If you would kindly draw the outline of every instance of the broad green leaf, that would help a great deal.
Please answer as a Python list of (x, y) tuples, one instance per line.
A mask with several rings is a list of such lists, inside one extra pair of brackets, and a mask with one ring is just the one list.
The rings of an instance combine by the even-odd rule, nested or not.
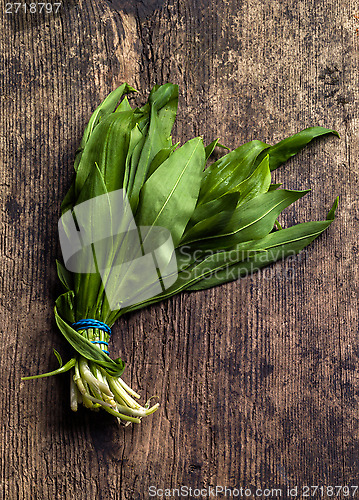
[(257, 165), (262, 159), (263, 155), (269, 154), (269, 160), (270, 170), (273, 171), (289, 159), (296, 154), (315, 138), (330, 134), (333, 134), (339, 137), (339, 134), (333, 130), (320, 127), (310, 127), (292, 136), (281, 141), (275, 145), (270, 147), (265, 152), (258, 156), (257, 161)]
[(339, 195), (335, 200), (332, 207), (331, 208), (327, 215), (327, 220), (332, 222), (335, 218), (335, 214), (338, 206), (339, 200)]
[(259, 141), (252, 141), (230, 152), (211, 165), (205, 170), (201, 187), (199, 198), (199, 204), (205, 203), (209, 201), (220, 197), (236, 188), (239, 184), (252, 174), (255, 167), (254, 164), (256, 159), (261, 152), (270, 146)]
[(106, 98), (96, 109), (92, 115), (84, 131), (84, 134), (82, 139), (78, 150), (76, 154), (75, 163), (74, 167), (76, 172), (78, 166), (81, 159), (82, 153), (85, 146), (87, 142), (93, 131), (99, 122), (109, 115), (114, 111), (115, 107), (122, 97), (122, 96), (137, 91), (132, 87), (125, 83), (119, 87), (109, 94)]
[[(148, 227), (147, 231), (142, 241), (143, 247), (160, 244), (156, 230), (151, 228), (158, 226), (166, 228), (171, 232), (174, 247), (179, 242), (189, 217), (193, 211), (197, 199), (204, 162), (204, 149), (202, 139), (198, 138), (190, 141), (176, 151), (158, 167), (145, 183), (141, 192), (140, 204), (136, 214), (136, 222), (139, 227)], [(115, 271), (107, 278), (113, 284), (113, 296), (118, 296), (125, 302), (129, 300), (137, 300), (143, 290), (150, 290), (155, 289), (154, 294), (158, 293), (158, 279), (155, 283), (151, 277), (147, 277), (140, 275), (132, 263), (136, 264), (136, 259), (142, 255), (139, 247), (137, 255), (134, 248), (131, 258), (131, 262), (127, 266), (127, 273), (116, 276)], [(162, 250), (162, 267), (170, 262), (172, 257), (172, 248), (165, 246)], [(138, 289), (138, 294), (134, 295), (133, 291)], [(142, 206), (146, 206), (146, 210), (142, 211)]]
[(121, 102), (115, 111), (116, 112), (132, 111), (132, 107), (130, 105), (127, 97), (125, 97)]
[(150, 94), (149, 100), (149, 104), (158, 110), (158, 115), (161, 122), (163, 133), (168, 137), (170, 137), (171, 133), (176, 117), (178, 105), (178, 99), (179, 91), (178, 86), (168, 83), (159, 87), (156, 91)]
[(150, 116), (148, 128), (136, 166), (135, 174), (133, 177), (133, 182), (128, 191), (128, 195), (131, 201), (131, 206), (136, 209), (138, 202), (139, 193), (146, 179), (150, 165), (157, 153), (163, 149), (172, 147), (172, 140), (170, 136), (176, 114), (178, 98), (178, 89), (177, 85), (167, 84), (157, 88), (151, 92), (149, 99), (150, 109)]
[(147, 176), (146, 180), (150, 177), (155, 170), (176, 150), (180, 143), (176, 143), (176, 144), (168, 148), (163, 149), (158, 152), (152, 161), (148, 170)]
[(137, 92), (134, 88), (125, 83), (119, 87), (109, 94), (104, 100), (96, 109), (92, 115), (85, 129), (83, 137), (79, 148), (84, 147), (88, 139), (92, 133), (97, 124), (106, 117), (110, 115), (114, 111), (117, 104), (120, 100), (122, 96), (133, 92)]
[(246, 202), (260, 194), (266, 193), (270, 186), (271, 176), (269, 168), (269, 159), (267, 155), (249, 177), (240, 183), (236, 189), (239, 191), (240, 195), (238, 202), (238, 206)]
[[(246, 259), (253, 251), (251, 250), (252, 242), (247, 242), (229, 251), (210, 253), (209, 255), (205, 252), (198, 253), (198, 259), (193, 263), (188, 266), (183, 265), (183, 269), (179, 274), (175, 283), (162, 293), (141, 303), (135, 304), (126, 308), (123, 312), (123, 314), (130, 312), (166, 299), (191, 287), (191, 286), (205, 278), (217, 273), (222, 269), (227, 267), (233, 263)], [(255, 253), (260, 253), (264, 250), (256, 249)]]
[(69, 210), (71, 210), (75, 203), (76, 203), (75, 184), (75, 175), (68, 191), (65, 196), (61, 204), (61, 213), (63, 214)]
[(215, 148), (215, 147), (219, 147), (226, 150), (230, 151), (230, 149), (226, 146), (219, 143), (219, 139), (217, 139), (205, 147), (206, 164), (209, 159)]
[[(193, 226), (188, 225), (184, 234), (181, 240), (181, 245), (187, 242), (195, 241), (199, 239), (206, 238), (222, 233), (231, 218), (238, 203), (239, 193), (229, 193), (221, 198), (205, 204), (199, 205), (198, 210), (194, 212), (195, 218), (204, 215), (207, 207), (207, 217), (200, 220)], [(214, 209), (216, 204), (218, 211), (214, 211)], [(193, 221), (191, 220), (189, 224)]]
[[(109, 191), (121, 188), (124, 171), (127, 149), (130, 138), (132, 121), (133, 121), (133, 112), (115, 113), (112, 114), (98, 125), (88, 141), (85, 148), (79, 164), (75, 181), (72, 185), (61, 207), (63, 213), (72, 208), (76, 203), (82, 189), (87, 179), (96, 167), (96, 163), (106, 179), (106, 183)], [(108, 166), (108, 157), (110, 157), (111, 167), (106, 171), (106, 165)], [(114, 170), (114, 165), (118, 169), (116, 173)]]
[(148, 123), (149, 122), (150, 110), (150, 106), (148, 102), (143, 106), (143, 107), (134, 109), (134, 116), (135, 122), (139, 127), (142, 132), (143, 130)]
[(205, 147), (205, 158), (206, 162), (207, 162), (213, 152), (219, 141), (218, 137), (217, 139), (215, 139), (215, 140)]
[[(226, 269), (218, 271), (215, 276), (209, 276), (191, 286), (188, 290), (202, 290), (241, 278), (250, 275), (264, 267), (277, 261), (297, 254), (307, 246), (325, 230), (331, 224), (333, 219), (323, 221), (302, 223), (277, 232), (271, 233), (264, 238), (253, 243), (252, 247), (253, 251), (260, 248), (267, 251), (259, 253), (253, 253), (246, 261), (234, 264)], [(337, 203), (337, 199), (329, 214), (334, 214)]]
[(141, 191), (140, 200), (136, 216), (136, 221), (139, 226), (161, 226), (170, 229), (175, 247), (180, 240), (191, 215), (195, 207), (200, 186), (201, 178), (205, 157), (203, 142), (201, 138), (194, 138), (175, 151), (168, 159), (163, 162), (145, 183)]
[(202, 239), (207, 239), (208, 237), (215, 236), (222, 233), (227, 225), (229, 220), (233, 214), (233, 210), (229, 211), (223, 211), (199, 222), (189, 230), (181, 241), (181, 244), (185, 244), (188, 242), (196, 241)]
[[(61, 317), (71, 324), (75, 322), (76, 318), (75, 313), (77, 313), (75, 310), (75, 304), (76, 296), (73, 291), (69, 291), (59, 296), (56, 300), (56, 304), (57, 310)], [(82, 316), (82, 312), (78, 310), (78, 315)]]
[(215, 236), (200, 240), (191, 242), (195, 248), (202, 248), (219, 250), (233, 247), (237, 244), (246, 241), (262, 238), (271, 231), (278, 216), (285, 208), (306, 194), (308, 190), (302, 191), (276, 190), (259, 195), (242, 205), (236, 210), (222, 233)]
[(219, 198), (200, 205), (197, 205), (187, 226), (184, 236), (183, 240), (187, 238), (187, 233), (197, 224), (225, 211), (228, 215), (229, 212), (231, 216), (237, 205), (239, 197), (239, 192), (231, 192), (233, 193), (228, 193), (223, 196)]
[(282, 183), (277, 183), (279, 184), (271, 184), (268, 190), (268, 191), (272, 191), (275, 190), (281, 186), (282, 186)]
[[(90, 273), (74, 273), (74, 288), (77, 299), (77, 306), (83, 313), (85, 318), (92, 315), (97, 306), (103, 302), (102, 296), (104, 292), (103, 282), (99, 272), (92, 272)], [(83, 241), (89, 241), (93, 242), (98, 240), (101, 234), (116, 233), (117, 224), (115, 215), (112, 212), (111, 204), (108, 196), (101, 201), (103, 211), (108, 213), (108, 217), (106, 221), (106, 225), (99, 227), (93, 222), (97, 220), (97, 204), (93, 203), (89, 205), (87, 212), (82, 213), (81, 228), (81, 236)], [(102, 173), (95, 162), (95, 166), (86, 180), (78, 199), (78, 204), (98, 196), (107, 194), (107, 190)], [(108, 249), (108, 266), (111, 266), (116, 249), (111, 245)], [(93, 261), (93, 255), (87, 252), (83, 258), (88, 258), (88, 268), (91, 269)], [(103, 205), (108, 200), (108, 210), (105, 210)], [(106, 313), (105, 306), (102, 313)], [(119, 235), (119, 241), (121, 241), (121, 235)], [(107, 241), (113, 243), (112, 239)], [(96, 255), (97, 260), (99, 255)]]
[(130, 140), (126, 158), (125, 165), (123, 181), (123, 187), (128, 195), (131, 191), (134, 177), (136, 173), (136, 165), (146, 137), (146, 127), (141, 130), (139, 125), (137, 122), (131, 131), (130, 136)]
[(127, 111), (112, 114), (98, 124), (88, 141), (83, 152), (81, 160), (78, 167), (75, 183), (76, 196), (79, 197), (86, 180), (91, 175), (96, 163), (103, 176), (107, 190), (109, 192), (122, 188), (125, 171), (126, 159), (130, 142), (132, 129), (134, 125), (134, 115), (133, 111)]
[(73, 289), (73, 274), (70, 272), (56, 259), (57, 273), (60, 280), (63, 285), (67, 291), (69, 291)]
[(145, 143), (147, 139), (148, 132), (149, 126), (149, 116), (145, 118), (141, 124), (137, 124), (142, 135), (132, 152), (131, 155), (127, 155), (125, 175), (124, 178), (124, 187), (125, 189), (133, 210), (135, 210), (137, 206), (138, 199), (138, 193), (136, 196), (132, 195), (134, 189), (134, 185), (135, 179), (137, 172), (139, 160)]

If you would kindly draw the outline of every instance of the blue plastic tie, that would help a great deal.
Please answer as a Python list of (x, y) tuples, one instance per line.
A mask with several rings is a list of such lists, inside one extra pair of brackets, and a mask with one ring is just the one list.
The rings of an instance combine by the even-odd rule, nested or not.
[[(98, 320), (92, 319), (82, 319), (71, 325), (76, 331), (90, 329), (90, 328), (94, 328), (102, 330), (106, 332), (110, 335), (112, 334), (110, 327), (104, 323)], [(96, 344), (104, 345), (108, 346), (108, 342), (96, 340), (92, 341), (90, 341), (91, 343)], [(105, 350), (102, 351), (108, 355), (109, 355), (109, 351)]]

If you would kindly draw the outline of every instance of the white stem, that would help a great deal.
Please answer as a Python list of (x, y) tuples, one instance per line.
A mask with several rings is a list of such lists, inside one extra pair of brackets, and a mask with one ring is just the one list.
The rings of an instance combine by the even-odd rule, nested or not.
[(120, 378), (117, 379), (121, 385), (129, 394), (138, 399), (140, 398), (140, 395), (138, 394), (130, 387)]
[(84, 380), (90, 385), (91, 389), (98, 394), (102, 392), (108, 396), (113, 398), (113, 395), (109, 389), (107, 385), (97, 379), (92, 373), (84, 357), (80, 357), (79, 364), (80, 372)]
[(73, 377), (71, 377), (70, 380), (70, 405), (72, 410), (76, 412), (78, 408), (78, 394), (79, 392), (75, 383), (73, 379)]

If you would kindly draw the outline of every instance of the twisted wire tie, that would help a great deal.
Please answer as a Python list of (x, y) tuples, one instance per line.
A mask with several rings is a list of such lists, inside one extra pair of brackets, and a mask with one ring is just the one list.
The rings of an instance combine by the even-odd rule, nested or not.
[[(89, 329), (94, 328), (105, 331), (106, 332), (111, 336), (111, 328), (106, 324), (98, 320), (92, 319), (83, 319), (76, 322), (71, 325), (76, 331)], [(90, 343), (104, 345), (108, 346), (108, 342), (104, 341), (96, 340), (90, 341)], [(108, 355), (109, 355), (109, 351), (105, 350), (102, 351)]]

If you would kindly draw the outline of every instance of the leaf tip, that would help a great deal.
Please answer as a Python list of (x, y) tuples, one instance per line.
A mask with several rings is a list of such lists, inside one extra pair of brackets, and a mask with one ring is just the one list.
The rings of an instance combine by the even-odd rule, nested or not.
[(339, 196), (337, 196), (332, 206), (327, 215), (326, 220), (333, 221), (335, 218), (336, 211), (338, 207), (339, 201)]
[(125, 84), (127, 85), (127, 90), (130, 92), (134, 92), (138, 93), (139, 91), (130, 85), (129, 84)]

